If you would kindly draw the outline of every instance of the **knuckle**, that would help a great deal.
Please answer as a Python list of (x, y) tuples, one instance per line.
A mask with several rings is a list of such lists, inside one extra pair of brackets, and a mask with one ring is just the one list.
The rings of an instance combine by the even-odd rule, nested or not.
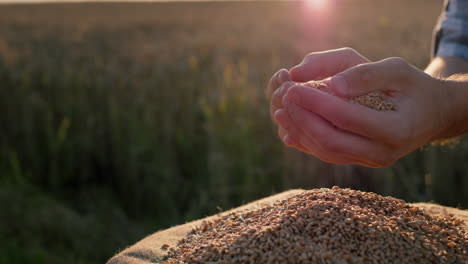
[(315, 56), (316, 53), (310, 53), (305, 56), (305, 60), (312, 58), (314, 56)]
[(307, 54), (306, 57), (311, 57), (318, 56), (316, 55), (323, 53), (321, 52), (311, 52)]
[(304, 63), (308, 63), (312, 61), (317, 57), (319, 53), (315, 52), (313, 52), (308, 54), (304, 57), (303, 62)]
[(373, 80), (376, 77), (377, 73), (375, 68), (370, 64), (363, 64), (356, 66), (356, 68), (357, 74), (360, 80), (360, 81), (364, 81), (364, 82)]
[(406, 77), (408, 77), (408, 73), (411, 72), (411, 66), (407, 61), (400, 57), (394, 57), (384, 60), (384, 62), (388, 64), (388, 68), (389, 67), (395, 72), (396, 76), (398, 76), (399, 80), (406, 80)]
[(388, 58), (387, 60), (390, 64), (401, 67), (405, 67), (409, 65), (408, 64), (403, 58), (399, 57), (390, 57), (392, 58)]
[(345, 47), (341, 49), (339, 49), (349, 55), (354, 55), (359, 53), (354, 49), (349, 47)]

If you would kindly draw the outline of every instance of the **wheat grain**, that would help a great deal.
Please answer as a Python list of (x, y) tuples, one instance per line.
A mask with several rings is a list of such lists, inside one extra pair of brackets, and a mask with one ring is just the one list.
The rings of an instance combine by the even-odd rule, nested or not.
[[(380, 91), (375, 91), (365, 95), (351, 98), (347, 100), (354, 103), (358, 103), (365, 106), (379, 110), (396, 110), (395, 106), (391, 103), (385, 100), (385, 94)], [(330, 89), (326, 83), (319, 81), (310, 81), (305, 83), (298, 83), (298, 84), (306, 86), (317, 89), (326, 93), (334, 95), (333, 91)]]
[(376, 194), (335, 187), (331, 189), (317, 189), (301, 193), (287, 199), (281, 200), (270, 206), (264, 206), (254, 210), (235, 212), (204, 222), (199, 226), (175, 247), (169, 249), (166, 263), (342, 263), (468, 263), (468, 235), (462, 226), (462, 222), (450, 216), (434, 216), (426, 214), (424, 210), (407, 205), (404, 201), (389, 197), (383, 197)]

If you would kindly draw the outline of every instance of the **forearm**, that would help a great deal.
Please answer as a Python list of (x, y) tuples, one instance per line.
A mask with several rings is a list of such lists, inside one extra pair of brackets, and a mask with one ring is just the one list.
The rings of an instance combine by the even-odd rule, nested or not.
[(449, 138), (462, 135), (468, 132), (468, 61), (457, 57), (437, 57), (428, 66), (425, 71), (428, 74), (441, 80), (441, 87), (445, 92), (445, 99), (441, 98), (441, 104), (445, 103), (450, 110), (448, 116), (444, 117), (448, 123), (446, 131), (441, 135), (439, 139)]

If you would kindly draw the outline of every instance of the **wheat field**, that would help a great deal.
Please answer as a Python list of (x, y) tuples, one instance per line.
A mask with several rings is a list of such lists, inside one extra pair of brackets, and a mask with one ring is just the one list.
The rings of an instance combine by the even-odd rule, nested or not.
[(279, 2), (100, 3), (19, 5), (0, 5), (0, 213), (0, 263), (102, 263), (114, 253), (151, 232), (200, 217), (291, 188), (329, 187), (336, 185), (398, 197), (410, 201), (435, 201), (444, 205), (468, 207), (467, 146), (465, 142), (449, 147), (428, 147), (414, 153), (387, 169), (369, 169), (356, 166), (334, 166), (283, 147), (269, 118), (268, 101), (264, 93), (268, 79), (278, 69), (295, 65), (309, 52), (350, 46), (373, 60), (399, 55), (422, 69), (429, 61), (432, 30), (442, 7), (442, 0), (334, 0), (324, 9), (309, 8), (304, 2)]

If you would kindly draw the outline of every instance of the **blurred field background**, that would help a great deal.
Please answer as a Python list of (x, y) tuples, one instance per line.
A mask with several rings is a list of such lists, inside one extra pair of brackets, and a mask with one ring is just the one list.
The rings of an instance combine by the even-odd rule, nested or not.
[(325, 9), (315, 9), (301, 2), (107, 3), (19, 5), (0, 5), (0, 263), (103, 263), (116, 252), (157, 230), (198, 218), (291, 188), (329, 187), (335, 185), (390, 195), (410, 201), (433, 201), (446, 205), (468, 207), (468, 147), (465, 141), (453, 147), (429, 147), (412, 154), (387, 169), (368, 169), (356, 166), (333, 166), (283, 147), (269, 118), (267, 101), (264, 92), (268, 79), (278, 68), (295, 66), (307, 52), (350, 46), (374, 60), (400, 55), (422, 69), (429, 62), (431, 33), (442, 6), (442, 0), (331, 0)]

